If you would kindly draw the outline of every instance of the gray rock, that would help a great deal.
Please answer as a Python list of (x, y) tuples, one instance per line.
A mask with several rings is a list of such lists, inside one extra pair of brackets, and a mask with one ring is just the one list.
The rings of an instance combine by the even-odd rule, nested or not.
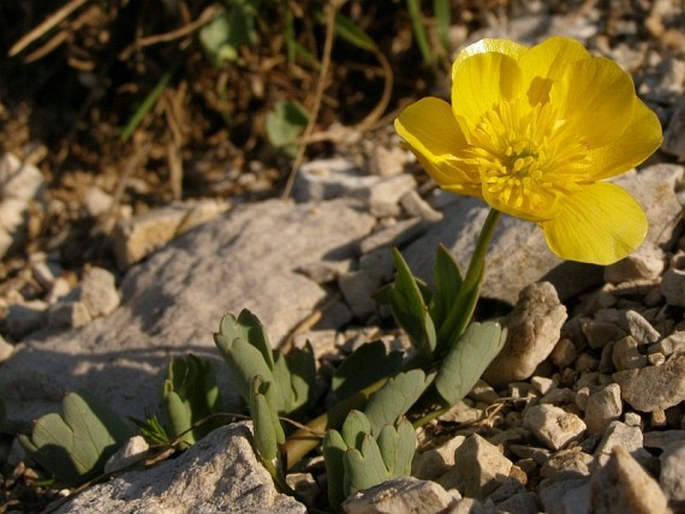
[(411, 216), (420, 218), (430, 222), (435, 222), (440, 221), (443, 217), (442, 213), (434, 209), (420, 196), (416, 190), (412, 189), (405, 194), (400, 200), (400, 203), (404, 210)]
[(634, 369), (615, 372), (611, 378), (620, 385), (623, 399), (635, 409), (641, 412), (652, 412), (658, 410), (664, 410), (685, 400), (685, 355), (672, 355), (662, 366), (649, 366), (639, 369)]
[(465, 436), (459, 435), (450, 439), (440, 446), (421, 452), (416, 453), (412, 462), (412, 475), (424, 480), (434, 480), (454, 466), (455, 462), (455, 450), (466, 440)]
[(32, 300), (24, 302), (10, 305), (8, 311), (6, 319), (9, 335), (19, 341), (29, 334), (44, 327), (47, 323), (48, 317), (48, 307), (47, 303), (41, 300)]
[(421, 480), (411, 477), (402, 477), (382, 483), (369, 489), (357, 493), (346, 500), (342, 505), (343, 511), (347, 514), (375, 514), (416, 512), (419, 507), (422, 513), (431, 514), (439, 514), (445, 512), (456, 504), (462, 498), (457, 493), (445, 491), (440, 485), (434, 482)]
[(663, 150), (682, 159), (685, 159), (685, 99), (681, 99), (673, 111), (667, 128), (664, 135), (664, 142), (662, 146)]
[(523, 421), (525, 426), (529, 428), (535, 436), (549, 448), (556, 450), (560, 449), (570, 442), (579, 438), (582, 433), (586, 430), (586, 426), (582, 419), (576, 415), (565, 411), (561, 408), (550, 404), (541, 404), (529, 407), (525, 412)]
[(14, 352), (15, 347), (11, 344), (6, 341), (0, 334), (0, 363), (10, 358)]
[(607, 428), (602, 439), (595, 450), (594, 455), (596, 463), (599, 467), (604, 466), (609, 459), (614, 448), (619, 447), (642, 461), (646, 461), (650, 458), (650, 454), (643, 449), (643, 437), (642, 432), (639, 426), (629, 426), (619, 421), (612, 421)]
[(456, 505), (448, 511), (448, 514), (506, 514), (502, 510), (490, 505), (484, 504), (473, 498), (465, 498), (455, 504)]
[(540, 473), (542, 477), (553, 477), (556, 473), (568, 472), (580, 476), (590, 476), (589, 465), (593, 460), (592, 456), (584, 452), (578, 447), (571, 448), (558, 451), (549, 458), (541, 468)]
[(212, 514), (218, 512), (261, 514), (265, 512), (283, 514), (307, 513), (305, 506), (291, 497), (277, 492), (272, 478), (256, 457), (251, 446), (252, 435), (249, 427), (245, 422), (216, 429), (176, 459), (166, 461), (150, 469), (126, 472), (107, 482), (90, 487), (57, 510), (58, 514), (97, 514), (105, 512), (135, 512), (143, 514)]
[[(545, 280), (553, 283), (562, 301), (602, 281), (603, 270), (598, 266), (562, 261), (551, 253), (545, 243), (543, 233), (535, 224), (504, 216), (499, 223), (486, 258), (486, 274), (481, 295), (514, 304), (520, 290), (529, 284)], [(403, 253), (411, 268), (419, 276), (430, 283), (436, 247), (440, 242), (451, 250), (462, 269), (466, 270), (488, 209), (482, 202), (472, 198), (460, 197), (445, 208), (443, 220), (428, 230), (424, 236), (410, 245)], [(657, 164), (643, 169), (639, 173), (631, 172), (620, 177), (614, 182), (635, 196), (646, 210), (649, 221), (648, 241), (657, 244), (665, 242), (671, 238), (672, 230), (682, 217), (682, 208), (674, 191), (676, 184), (683, 175), (683, 167), (675, 164)]]
[(591, 480), (591, 511), (595, 514), (621, 514), (628, 513), (665, 514), (671, 511), (667, 507), (667, 501), (658, 484), (627, 451), (620, 447), (615, 447), (612, 451), (607, 464), (595, 474)]
[(211, 200), (184, 202), (154, 209), (146, 213), (119, 222), (113, 233), (114, 249), (119, 268), (124, 270), (165, 245), (170, 241), (191, 229), (216, 217), (225, 212), (229, 208), (227, 204)]
[(585, 416), (584, 420), (589, 433), (595, 435), (602, 435), (611, 422), (620, 418), (623, 411), (623, 403), (621, 400), (621, 387), (617, 384), (609, 384), (609, 385), (590, 395), (585, 406)]
[(494, 387), (501, 387), (513, 381), (526, 379), (532, 375), (536, 368), (552, 351), (559, 340), (561, 328), (567, 317), (566, 309), (560, 302), (554, 287), (547, 282), (533, 284), (523, 289), (519, 296), (519, 301), (504, 323), (508, 331), (507, 340), (501, 352), (496, 356), (483, 375), (483, 379)]
[(457, 488), (464, 496), (482, 499), (494, 491), (504, 479), (508, 478), (513, 465), (511, 461), (505, 457), (499, 449), (477, 434), (472, 434), (454, 451), (455, 466), (435, 480), (447, 489)]
[(370, 213), (378, 217), (396, 216), (400, 214), (400, 199), (407, 193), (415, 188), (416, 182), (412, 175), (406, 174), (400, 174), (380, 181), (370, 187), (368, 195), (368, 204)]
[(306, 163), (299, 169), (293, 189), (293, 197), (297, 202), (320, 201), (346, 196), (355, 197), (368, 196), (368, 191), (371, 186), (380, 182), (382, 178), (378, 176), (366, 175), (357, 166), (345, 159), (337, 158), (312, 161)]
[(618, 340), (612, 345), (612, 361), (614, 366), (617, 371), (637, 369), (644, 368), (647, 364), (647, 357), (640, 352), (638, 342), (633, 336), (629, 335)]
[(532, 492), (521, 492), (523, 493), (518, 493), (501, 502), (497, 503), (497, 508), (510, 514), (537, 514), (539, 511), (538, 499), (536, 494)]
[(544, 512), (548, 514), (588, 514), (590, 511), (590, 483), (589, 479), (584, 477), (580, 478), (574, 476), (568, 477), (561, 475), (560, 478), (541, 484), (541, 487), (539, 496), (544, 508)]
[[(120, 414), (142, 418), (145, 412), (157, 404), (162, 373), (170, 356), (190, 352), (213, 359), (221, 368), (218, 377), (227, 377), (227, 371), (214, 346), (211, 334), (217, 330), (220, 318), (227, 311), (237, 314), (243, 307), (252, 310), (264, 323), (274, 343), (281, 340), (327, 296), (326, 291), (297, 271), (298, 265), (317, 259), (323, 261), (344, 260), (356, 256), (355, 242), (368, 234), (375, 222), (374, 218), (357, 210), (347, 199), (318, 205), (306, 204), (298, 205), (274, 200), (238, 208), (227, 216), (213, 221), (186, 234), (128, 273), (121, 284), (122, 305), (109, 316), (97, 319), (82, 329), (55, 334), (49, 333), (38, 334), (4, 364), (0, 379), (10, 418), (17, 429), (26, 429), (30, 420), (49, 411), (57, 411), (64, 392), (85, 389), (107, 402)], [(225, 397), (235, 399), (235, 391), (224, 386)]]
[(660, 457), (661, 466), (659, 478), (659, 482), (665, 494), (669, 500), (676, 501), (681, 501), (685, 500), (685, 440), (681, 440), (673, 443), (666, 447)]
[(81, 292), (80, 299), (86, 307), (92, 318), (109, 315), (119, 306), (120, 300), (119, 294), (116, 288), (114, 275), (107, 270), (97, 267), (90, 267), (85, 270), (80, 285)]
[(667, 357), (672, 355), (685, 353), (685, 330), (678, 330), (656, 343), (651, 345), (648, 349), (648, 354), (659, 353)]
[(604, 277), (606, 281), (615, 284), (636, 280), (650, 280), (658, 278), (663, 270), (665, 261), (665, 257), (664, 253), (657, 245), (650, 241), (647, 241), (636, 250), (632, 254), (618, 262), (606, 267), (604, 271)]
[(77, 328), (85, 326), (93, 320), (86, 304), (80, 301), (63, 301), (55, 304), (51, 305), (48, 311), (48, 325), (53, 328)]
[(658, 448), (662, 450), (674, 443), (685, 443), (685, 430), (667, 430), (663, 431), (650, 431), (644, 433), (644, 446), (648, 448)]
[(87, 214), (93, 217), (99, 216), (107, 212), (113, 204), (113, 197), (98, 187), (96, 186), (91, 186), (86, 192), (84, 200), (84, 204)]
[(30, 164), (21, 162), (16, 156), (8, 152), (0, 156), (0, 258), (5, 256), (10, 249), (19, 245), (24, 238), (27, 218), (26, 214), (29, 201), (37, 197), (43, 188), (44, 182), (42, 174), (38, 168)]
[(663, 275), (661, 285), (661, 292), (665, 299), (667, 304), (680, 307), (685, 307), (685, 270), (673, 268), (669, 268)]
[(557, 343), (550, 354), (550, 358), (558, 368), (562, 369), (572, 364), (575, 360), (577, 356), (577, 351), (573, 342), (573, 341), (567, 338), (562, 338)]

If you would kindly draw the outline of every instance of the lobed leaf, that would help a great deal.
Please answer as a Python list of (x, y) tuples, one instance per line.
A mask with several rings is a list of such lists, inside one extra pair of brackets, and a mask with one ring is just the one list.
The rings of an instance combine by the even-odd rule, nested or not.
[(487, 367), (504, 345), (506, 333), (498, 323), (488, 322), (482, 323), (474, 322), (468, 328), (461, 338), (450, 349), (442, 363), (435, 380), (436, 390), (447, 404), (452, 405), (468, 394)]
[(322, 442), (322, 452), (324, 459), (326, 470), (328, 499), (331, 505), (335, 508), (339, 507), (346, 497), (344, 486), (344, 463), (343, 465), (344, 454), (349, 449), (341, 434), (335, 430), (328, 430), (326, 433)]

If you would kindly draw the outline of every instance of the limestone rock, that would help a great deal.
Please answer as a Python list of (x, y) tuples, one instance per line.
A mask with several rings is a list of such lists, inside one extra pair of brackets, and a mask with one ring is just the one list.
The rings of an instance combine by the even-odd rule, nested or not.
[(293, 189), (293, 198), (299, 202), (322, 201), (345, 196), (350, 197), (356, 197), (368, 195), (368, 191), (371, 186), (380, 182), (383, 177), (363, 174), (361, 170), (348, 160), (340, 158), (315, 160), (306, 163), (299, 169)]
[(15, 340), (20, 340), (29, 334), (44, 327), (48, 319), (48, 305), (43, 300), (32, 300), (24, 302), (10, 305), (7, 314), (6, 321), (9, 333)]
[(604, 271), (604, 277), (607, 282), (614, 284), (636, 280), (652, 280), (658, 278), (663, 270), (664, 266), (665, 258), (664, 252), (655, 244), (651, 241), (647, 241), (627, 257), (613, 264), (606, 267)]
[(612, 452), (607, 464), (594, 475), (591, 481), (591, 511), (596, 514), (622, 514), (626, 513), (647, 514), (666, 514), (670, 512), (667, 506), (667, 501), (657, 482), (653, 479), (627, 451), (620, 447), (615, 447)]
[(669, 500), (677, 501), (681, 501), (685, 500), (685, 441), (678, 441), (667, 446), (659, 457), (661, 464), (661, 471), (659, 477), (659, 482), (666, 495)]
[(239, 512), (243, 514), (261, 514), (265, 512), (277, 514), (306, 514), (306, 507), (291, 497), (277, 492), (272, 478), (256, 457), (251, 446), (251, 430), (245, 422), (216, 429), (176, 459), (166, 461), (150, 469), (125, 472), (107, 482), (92, 486), (58, 509), (57, 514), (97, 514), (105, 512), (134, 512), (154, 514), (212, 514), (218, 512)]
[(612, 383), (589, 396), (585, 409), (585, 415), (584, 420), (588, 428), (589, 433), (595, 435), (602, 435), (610, 422), (619, 419), (622, 413), (622, 402), (619, 384)]
[(117, 226), (113, 234), (115, 255), (120, 269), (127, 269), (132, 265), (175, 238), (193, 228), (212, 219), (226, 211), (228, 207), (226, 204), (212, 200), (204, 200), (195, 202), (185, 202), (158, 208), (132, 218), (121, 221)]
[(472, 434), (454, 451), (455, 466), (436, 480), (440, 484), (447, 489), (456, 488), (465, 496), (479, 498), (484, 498), (498, 487), (502, 480), (508, 477), (513, 465), (511, 461), (505, 457), (499, 449), (477, 434)]
[(536, 437), (548, 447), (552, 449), (557, 450), (563, 447), (571, 441), (577, 439), (586, 429), (585, 423), (577, 415), (565, 411), (559, 407), (549, 404), (542, 404), (529, 407), (526, 411), (524, 417), (524, 425), (530, 429)]
[(521, 291), (519, 301), (504, 323), (508, 331), (507, 340), (502, 350), (485, 371), (483, 379), (494, 387), (501, 387), (511, 382), (530, 377), (536, 368), (553, 350), (560, 337), (560, 329), (567, 317), (566, 309), (560, 302), (554, 287), (547, 282), (532, 284)]
[(112, 473), (120, 471), (136, 463), (146, 456), (149, 449), (149, 445), (143, 436), (138, 435), (131, 438), (109, 458), (105, 464), (104, 469), (104, 473)]
[(115, 278), (113, 274), (107, 270), (97, 267), (91, 267), (85, 270), (80, 284), (81, 292), (81, 300), (88, 310), (89, 314), (94, 318), (107, 315), (114, 311), (119, 305), (120, 299), (115, 283)]
[(541, 485), (540, 496), (546, 514), (589, 514), (590, 510), (590, 483), (588, 478), (568, 477), (561, 475), (560, 477)]
[[(18, 430), (27, 429), (30, 420), (50, 411), (58, 411), (62, 397), (68, 391), (86, 389), (108, 403), (120, 414), (140, 418), (158, 402), (162, 374), (170, 356), (191, 352), (211, 359), (220, 367), (217, 376), (227, 382), (227, 369), (216, 351), (212, 338), (224, 313), (249, 308), (263, 321), (274, 343), (282, 339), (327, 296), (326, 291), (297, 271), (298, 265), (316, 260), (329, 261), (345, 260), (356, 256), (356, 243), (370, 232), (376, 219), (356, 209), (348, 200), (336, 200), (319, 205), (290, 203), (273, 200), (237, 208), (228, 215), (192, 230), (129, 271), (121, 283), (122, 304), (113, 312), (76, 331), (38, 333), (3, 364), (0, 382), (12, 426)], [(236, 399), (235, 392), (226, 382), (222, 387), (227, 400)]]
[(414, 512), (419, 508), (422, 513), (431, 514), (439, 514), (447, 511), (457, 503), (461, 498), (458, 494), (450, 493), (438, 484), (430, 481), (424, 481), (411, 477), (402, 477), (382, 483), (369, 489), (357, 493), (346, 500), (342, 505), (343, 511), (347, 514), (376, 514)]
[(652, 412), (656, 410), (664, 410), (685, 400), (685, 355), (677, 354), (670, 357), (662, 366), (649, 366), (639, 369), (634, 369), (616, 372), (612, 376), (613, 380), (620, 385), (623, 399), (635, 409), (642, 412)]
[(619, 421), (612, 421), (605, 431), (602, 439), (597, 446), (594, 453), (595, 459), (599, 467), (604, 466), (609, 459), (614, 448), (619, 447), (639, 459), (645, 461), (649, 459), (650, 455), (643, 447), (643, 437), (641, 429), (637, 426), (630, 426)]

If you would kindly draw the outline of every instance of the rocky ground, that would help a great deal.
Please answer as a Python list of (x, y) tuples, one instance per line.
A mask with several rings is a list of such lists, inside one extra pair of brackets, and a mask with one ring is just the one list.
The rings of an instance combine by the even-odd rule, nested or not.
[[(329, 366), (360, 343), (380, 338), (393, 348), (406, 348), (406, 342), (369, 296), (393, 275), (390, 247), (399, 246), (413, 270), (428, 280), (436, 244), (448, 246), (463, 266), (467, 262), (487, 209), (476, 201), (440, 193), (428, 182), (387, 124), (337, 146), (331, 158), (313, 157), (300, 168), (291, 201), (206, 197), (135, 210), (99, 187), (79, 188), (79, 196), (64, 200), (46, 183), (44, 171), (6, 152), (0, 161), (0, 249), (6, 278), (0, 288), (0, 388), (7, 404), (8, 424), (0, 450), (5, 505), (0, 512), (41, 510), (49, 500), (67, 492), (25, 487), (41, 478), (10, 434), (29, 430), (31, 419), (58, 409), (66, 391), (90, 390), (125, 415), (141, 418), (157, 405), (162, 374), (170, 356), (191, 352), (216, 361), (229, 409), (237, 407), (211, 339), (223, 312), (249, 308), (263, 320), (275, 344), (311, 340), (323, 366)], [(612, 57), (634, 75), (639, 94), (659, 114), (667, 135), (662, 149), (642, 167), (618, 180), (645, 206), (651, 225), (646, 243), (631, 257), (607, 268), (563, 263), (550, 254), (536, 226), (505, 217), (491, 246), (479, 317), (502, 317), (510, 332), (507, 346), (469, 396), (447, 414), (421, 431), (413, 478), (386, 484), (346, 502), (345, 512), (403, 512), (421, 504), (423, 512), (587, 513), (591, 512), (685, 512), (685, 246), (682, 229), (685, 140), (685, 63), (682, 9), (671, 2), (653, 2), (644, 19), (589, 2), (570, 14), (552, 16), (539, 9), (468, 34), (468, 41), (495, 35), (531, 43), (549, 34), (568, 34), (583, 40), (593, 51)], [(217, 431), (184, 454), (145, 470), (124, 471), (56, 507), (61, 512), (115, 512), (123, 506), (142, 512), (306, 512), (304, 505), (278, 493), (250, 450), (248, 428), (238, 424)], [(53, 247), (36, 245), (32, 225), (61, 203), (72, 212), (82, 212), (99, 223), (110, 224), (111, 260), (84, 259), (80, 268)], [(316, 503), (324, 482), (322, 464), (314, 459), (290, 477), (291, 484)]]

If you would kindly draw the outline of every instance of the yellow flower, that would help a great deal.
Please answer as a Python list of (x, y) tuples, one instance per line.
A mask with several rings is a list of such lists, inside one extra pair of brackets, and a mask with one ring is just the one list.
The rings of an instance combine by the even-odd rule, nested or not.
[(481, 198), (493, 208), (510, 215), (537, 223), (543, 230), (550, 249), (561, 258), (607, 265), (626, 256), (643, 242), (647, 229), (646, 215), (636, 200), (622, 188), (602, 180), (622, 174), (642, 162), (661, 145), (662, 133), (658, 119), (636, 95), (631, 77), (614, 62), (602, 57), (592, 57), (579, 42), (569, 38), (553, 37), (531, 48), (507, 40), (485, 39), (468, 47), (458, 55), (452, 70), (451, 104), (434, 97), (424, 98), (406, 108), (395, 122), (395, 128), (440, 187), (447, 191)]

